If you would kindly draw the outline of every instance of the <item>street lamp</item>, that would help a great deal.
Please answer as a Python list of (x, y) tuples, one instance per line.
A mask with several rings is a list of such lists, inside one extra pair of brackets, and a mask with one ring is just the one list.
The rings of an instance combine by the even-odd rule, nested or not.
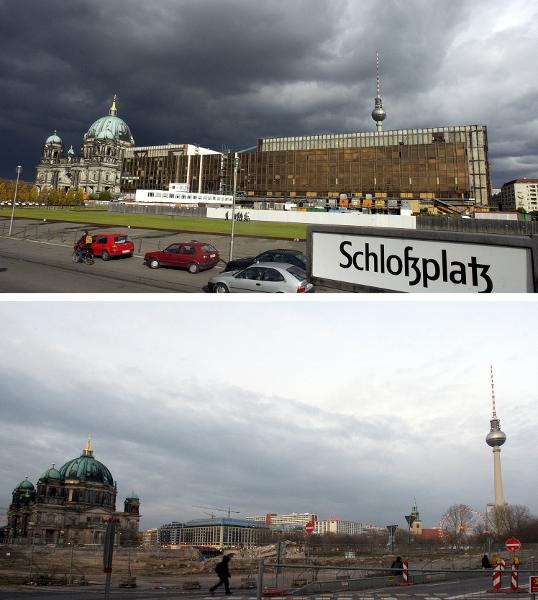
[(12, 210), (9, 231), (9, 237), (11, 237), (13, 221), (17, 195), (19, 178), (22, 168), (20, 165), (16, 167), (17, 178), (16, 179), (16, 185), (14, 194)]
[(234, 153), (234, 174), (233, 193), (232, 208), (231, 231), (230, 248), (229, 257), (229, 261), (232, 261), (233, 257), (234, 237), (235, 216), (236, 200), (237, 186), (238, 172), (239, 158), (238, 153)]

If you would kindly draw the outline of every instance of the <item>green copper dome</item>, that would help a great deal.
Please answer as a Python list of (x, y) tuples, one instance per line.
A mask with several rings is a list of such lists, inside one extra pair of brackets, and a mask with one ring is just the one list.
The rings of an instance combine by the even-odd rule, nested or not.
[(51, 144), (57, 144), (62, 145), (62, 141), (60, 137), (57, 135), (56, 130), (55, 130), (53, 135), (49, 136), (46, 140), (45, 143), (46, 145)]
[(79, 480), (102, 483), (106, 485), (113, 486), (114, 482), (111, 474), (107, 467), (93, 457), (93, 452), (89, 440), (83, 453), (80, 457), (70, 460), (61, 467), (59, 471), (62, 479), (66, 480), (69, 479)]
[(108, 115), (97, 120), (93, 123), (84, 137), (85, 140), (97, 139), (104, 140), (111, 140), (122, 141), (134, 145), (134, 140), (128, 126), (122, 119), (117, 116), (116, 99), (114, 95), (114, 100)]
[(25, 480), (18, 484), (17, 489), (35, 490), (33, 489), (35, 489), (33, 484), (26, 478)]
[(62, 477), (60, 472), (56, 469), (54, 464), (53, 463), (52, 467), (45, 471), (42, 477), (42, 479), (48, 478), (51, 479), (56, 479), (61, 480)]
[(139, 498), (137, 494), (133, 491), (131, 491), (129, 495), (126, 498), (126, 500), (135, 500), (139, 501)]

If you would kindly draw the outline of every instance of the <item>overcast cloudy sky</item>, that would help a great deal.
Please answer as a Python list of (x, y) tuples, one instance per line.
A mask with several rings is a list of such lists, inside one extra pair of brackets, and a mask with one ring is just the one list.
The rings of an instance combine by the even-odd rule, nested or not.
[(40, 302), (1, 303), (0, 377), (2, 382), (0, 445), (0, 507), (8, 507), (13, 489), (27, 474), (34, 484), (53, 461), (58, 466), (80, 454), (90, 432), (96, 458), (108, 466), (119, 485), (119, 507), (132, 488), (141, 496), (144, 529), (170, 521), (206, 516), (192, 505), (231, 507), (243, 515), (298, 511), (385, 525), (393, 522), (404, 526), (415, 495), (426, 526), (435, 526), (449, 505), (466, 502), (481, 512), (493, 497), (493, 457), (485, 442), (491, 415), (489, 364), (495, 367), (498, 414), (508, 439), (501, 452), (506, 497), (508, 502), (524, 504), (538, 514), (535, 478), (537, 393), (529, 374), (535, 372), (537, 315), (535, 303), (511, 302), (376, 302)]
[(32, 180), (45, 138), (56, 128), (67, 146), (72, 143), (78, 152), (83, 136), (93, 121), (107, 113), (114, 92), (119, 96), (119, 114), (128, 122), (137, 144), (195, 143), (217, 149), (251, 147), (259, 137), (373, 130), (371, 116), (375, 91), (375, 50), (379, 49), (382, 59), (382, 93), (387, 114), (386, 129), (483, 123), (489, 126), (490, 155), (494, 188), (517, 176), (538, 176), (538, 80), (536, 73), (538, 3), (523, 0), (360, 0), (266, 0), (257, 3), (250, 0), (70, 0), (0, 0), (0, 140), (0, 176), (14, 177), (16, 164), (23, 164), (25, 180)]

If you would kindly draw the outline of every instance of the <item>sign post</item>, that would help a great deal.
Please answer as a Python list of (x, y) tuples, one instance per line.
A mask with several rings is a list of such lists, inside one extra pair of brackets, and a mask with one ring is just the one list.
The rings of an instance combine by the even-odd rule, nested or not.
[(104, 541), (103, 568), (105, 575), (106, 573), (105, 586), (105, 600), (109, 600), (110, 595), (112, 564), (116, 525), (120, 520), (111, 517), (104, 520), (107, 523)]
[(536, 596), (536, 594), (538, 591), (538, 576), (530, 576), (529, 587), (529, 591), (532, 596), (532, 600), (535, 600)]
[(408, 524), (408, 543), (410, 546), (411, 540), (411, 528), (416, 519), (417, 518), (413, 515), (406, 515), (405, 518)]
[(313, 533), (314, 529), (314, 525), (310, 520), (305, 526), (305, 534), (306, 532), (305, 539), (305, 560), (307, 556), (307, 554), (308, 536), (309, 536)]
[(390, 546), (392, 554), (394, 551), (395, 533), (398, 526), (396, 525), (386, 525), (387, 529), (389, 533), (389, 537), (387, 546)]

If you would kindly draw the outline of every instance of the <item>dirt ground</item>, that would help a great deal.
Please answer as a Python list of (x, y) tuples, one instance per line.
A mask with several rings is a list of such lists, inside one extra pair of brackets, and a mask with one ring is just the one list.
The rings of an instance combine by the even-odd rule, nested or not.
[[(33, 579), (40, 575), (46, 575), (50, 579), (61, 583), (71, 576), (76, 580), (83, 576), (90, 582), (101, 583), (103, 578), (103, 551), (101, 547), (68, 547), (64, 548), (43, 546), (0, 546), (0, 584), (27, 584), (31, 574)], [(197, 552), (189, 548), (170, 549), (158, 548), (139, 548), (133, 549), (115, 548), (113, 562), (113, 573), (115, 577), (135, 576), (139, 581), (151, 586), (180, 586), (189, 581), (198, 581), (203, 589), (215, 579), (214, 568), (220, 557), (200, 560)], [(340, 571), (350, 567), (388, 567), (395, 556), (386, 554), (356, 558), (334, 557), (318, 557), (305, 559), (304, 554), (291, 545), (282, 558), (281, 563), (301, 565), (303, 564), (333, 566)], [(422, 555), (416, 554), (409, 558), (411, 569), (479, 569), (482, 553), (457, 554), (433, 554), (429, 552)], [(270, 563), (276, 559), (270, 548), (259, 550), (233, 551), (232, 570), (235, 585), (256, 578), (260, 557), (265, 556)], [(520, 557), (527, 563), (534, 562), (534, 549), (528, 549)], [(401, 550), (401, 554), (405, 558), (405, 551)]]

